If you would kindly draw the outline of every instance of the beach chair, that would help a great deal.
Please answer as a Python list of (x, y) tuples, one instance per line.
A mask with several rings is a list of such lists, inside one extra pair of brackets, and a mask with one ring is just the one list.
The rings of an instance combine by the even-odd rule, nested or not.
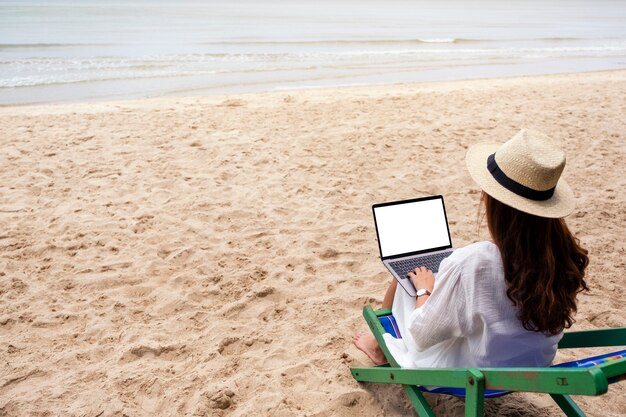
[[(379, 344), (389, 363), (377, 366), (351, 368), (351, 372), (356, 381), (367, 382), (402, 384), (418, 415), (422, 417), (435, 417), (434, 413), (427, 403), (422, 392), (429, 392), (465, 397), (465, 416), (479, 417), (484, 415), (484, 399), (508, 394), (512, 392), (533, 392), (549, 394), (568, 417), (582, 417), (586, 415), (568, 395), (584, 395), (597, 396), (607, 392), (609, 384), (626, 379), (626, 349), (611, 353), (548, 367), (530, 368), (428, 368), (411, 369), (399, 367), (385, 345), (383, 334), (390, 333), (396, 337), (390, 308), (376, 311), (368, 306), (363, 311), (365, 319)], [(572, 332), (566, 333), (559, 344), (559, 349), (568, 348), (626, 346), (626, 328)]]

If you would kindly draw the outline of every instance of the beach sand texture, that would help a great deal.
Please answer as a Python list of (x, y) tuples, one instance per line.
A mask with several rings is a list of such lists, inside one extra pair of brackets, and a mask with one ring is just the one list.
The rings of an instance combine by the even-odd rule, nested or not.
[[(563, 176), (575, 191), (579, 207), (567, 222), (590, 252), (589, 292), (580, 296), (577, 330), (626, 325), (625, 299), (626, 171), (626, 70), (580, 74), (194, 98), (166, 98), (123, 102), (0, 108), (0, 416), (249, 416), (397, 416), (413, 414), (402, 388), (354, 382), (348, 367), (370, 362), (349, 340), (366, 326), (360, 313), (364, 304), (379, 306), (390, 277), (380, 261), (371, 214), (372, 203), (444, 193), (454, 246), (464, 246), (487, 236), (477, 223), (479, 191), (466, 172), (463, 159), (468, 145), (482, 141), (503, 142), (523, 127), (535, 128), (559, 140), (569, 159)], [(556, 416), (560, 413), (547, 395), (517, 394), (486, 402), (490, 416)], [(626, 396), (623, 383), (600, 397), (576, 397), (589, 416), (625, 416)], [(463, 401), (445, 396), (427, 396), (439, 416), (462, 416)], [(559, 352), (558, 361), (607, 351)]]

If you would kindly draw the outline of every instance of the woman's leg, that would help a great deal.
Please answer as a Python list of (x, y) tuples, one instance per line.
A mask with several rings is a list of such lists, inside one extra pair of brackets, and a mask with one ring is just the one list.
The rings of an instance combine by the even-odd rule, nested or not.
[[(369, 330), (358, 334), (353, 338), (353, 342), (357, 348), (361, 350), (377, 365), (387, 363), (387, 361), (374, 336)], [(393, 279), (385, 294), (383, 301), (382, 308), (392, 308), (395, 293), (397, 286), (397, 281)]]
[(383, 300), (382, 307), (383, 309), (390, 308), (392, 307), (395, 294), (397, 286), (397, 282), (395, 278), (393, 278), (391, 283), (386, 292)]

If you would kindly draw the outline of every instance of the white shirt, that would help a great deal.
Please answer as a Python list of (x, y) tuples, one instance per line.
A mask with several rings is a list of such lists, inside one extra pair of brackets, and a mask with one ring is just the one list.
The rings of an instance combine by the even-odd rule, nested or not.
[(384, 338), (391, 354), (401, 367), (525, 367), (548, 366), (553, 360), (562, 334), (548, 337), (542, 333), (525, 330), (517, 316), (517, 310), (506, 294), (506, 285), (501, 258), (498, 248), (492, 242), (479, 242), (457, 250), (441, 263), (432, 294), (421, 308), (415, 308), (415, 297), (409, 296), (399, 285), (395, 293), (392, 311), (402, 335), (402, 339), (396, 339), (385, 333)]

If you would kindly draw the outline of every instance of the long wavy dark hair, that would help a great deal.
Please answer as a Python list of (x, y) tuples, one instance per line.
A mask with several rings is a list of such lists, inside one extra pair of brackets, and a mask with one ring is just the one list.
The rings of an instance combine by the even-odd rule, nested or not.
[(586, 250), (580, 246), (579, 240), (572, 235), (563, 219), (554, 219), (535, 216), (517, 210), (502, 203), (483, 192), (483, 199), (489, 231), (500, 251), (504, 268), (505, 279), (508, 285), (507, 296), (518, 309), (518, 317), (525, 329), (551, 335), (555, 335), (574, 324), (573, 316), (577, 310), (576, 299), (578, 293), (588, 288), (584, 279), (585, 271), (589, 261)]

